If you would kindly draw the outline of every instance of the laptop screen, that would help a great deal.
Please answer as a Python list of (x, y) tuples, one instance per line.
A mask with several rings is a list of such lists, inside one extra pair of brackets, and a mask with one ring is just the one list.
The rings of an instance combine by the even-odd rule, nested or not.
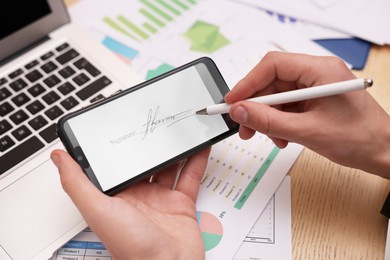
[(11, 1), (0, 1), (0, 22), (1, 26), (0, 31), (0, 64), (7, 59), (29, 47), (33, 44), (47, 37), (50, 32), (69, 22), (69, 17), (65, 6), (62, 0), (35, 0), (33, 1), (17, 0)]
[[(46, 0), (25, 1), (19, 0), (14, 0), (12, 1), (2, 1), (0, 10), (4, 13), (0, 16), (3, 21), (1, 22), (2, 26), (0, 33), (0, 40), (7, 36), (30, 24), (48, 14), (51, 12), (50, 8)], [(20, 14), (21, 10), (22, 5), (24, 10), (34, 10), (34, 12), (25, 11), (23, 15)]]

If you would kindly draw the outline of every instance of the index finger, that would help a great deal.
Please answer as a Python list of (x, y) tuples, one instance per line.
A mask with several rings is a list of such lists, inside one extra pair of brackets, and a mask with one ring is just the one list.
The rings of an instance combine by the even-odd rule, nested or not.
[(186, 163), (181, 172), (180, 177), (177, 183), (176, 190), (181, 192), (185, 194), (191, 198), (195, 202), (199, 191), (200, 183), (206, 168), (211, 147), (209, 147), (188, 159), (187, 163)]
[[(308, 87), (328, 83), (325, 79), (332, 79), (334, 82), (342, 78), (337, 74), (341, 71), (344, 73), (349, 70), (341, 59), (334, 57), (322, 57), (304, 54), (279, 52), (268, 52), (261, 61), (241, 80), (235, 86), (225, 97), (226, 103), (233, 103), (256, 95), (256, 93), (272, 85), (280, 87), (285, 86), (291, 88), (291, 86), (300, 87)], [(330, 62), (334, 66), (328, 66)], [(343, 74), (343, 78), (345, 78), (345, 74)]]

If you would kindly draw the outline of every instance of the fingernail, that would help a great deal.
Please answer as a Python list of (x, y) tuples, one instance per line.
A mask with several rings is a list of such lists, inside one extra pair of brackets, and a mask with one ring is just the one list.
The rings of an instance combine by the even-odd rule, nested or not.
[(248, 113), (246, 109), (242, 106), (238, 106), (233, 110), (231, 115), (233, 120), (237, 122), (238, 123), (242, 124), (247, 122), (248, 118)]
[(51, 157), (51, 159), (54, 164), (57, 168), (59, 168), (60, 160), (58, 155), (54, 154), (52, 154)]

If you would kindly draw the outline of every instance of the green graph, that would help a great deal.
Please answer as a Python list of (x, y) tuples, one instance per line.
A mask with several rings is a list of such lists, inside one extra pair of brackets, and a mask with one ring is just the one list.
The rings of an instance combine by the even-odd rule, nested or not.
[(229, 44), (231, 42), (219, 32), (219, 28), (218, 26), (201, 21), (197, 21), (184, 35), (190, 40), (191, 44), (191, 50), (206, 53), (212, 53)]
[(237, 209), (241, 209), (256, 187), (266, 172), (273, 162), (280, 151), (280, 149), (279, 148), (275, 146), (264, 162), (251, 181), (244, 191), (241, 195), (239, 199), (235, 204), (234, 207)]
[(146, 76), (146, 80), (153, 78), (160, 75), (173, 69), (174, 67), (168, 64), (164, 64), (166, 63), (163, 64), (159, 66), (155, 69), (154, 70), (150, 70), (148, 71)]
[(180, 16), (186, 11), (196, 4), (198, 0), (138, 0), (140, 6), (138, 10), (135, 10), (136, 14), (140, 19), (131, 20), (129, 17), (134, 17), (131, 15), (126, 16), (124, 15), (119, 15), (115, 17), (108, 17), (110, 16), (103, 17), (103, 22), (113, 29), (136, 41), (141, 42), (148, 39), (153, 35)]

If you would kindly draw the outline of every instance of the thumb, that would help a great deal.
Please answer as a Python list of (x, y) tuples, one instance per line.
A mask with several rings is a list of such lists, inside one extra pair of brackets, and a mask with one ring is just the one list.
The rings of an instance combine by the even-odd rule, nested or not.
[(243, 126), (254, 130), (273, 138), (290, 141), (296, 141), (297, 135), (301, 132), (296, 120), (302, 120), (302, 118), (297, 118), (298, 114), (294, 113), (284, 112), (264, 104), (247, 101), (241, 101), (233, 104), (230, 110), (230, 115), (233, 120)]
[(96, 188), (90, 180), (89, 180), (80, 167), (73, 159), (69, 154), (64, 151), (60, 150), (54, 150), (51, 154), (51, 159), (58, 169), (60, 176), (62, 186), (64, 190), (69, 196), (82, 213), (87, 212), (90, 207), (91, 202), (100, 200), (98, 198), (103, 198), (104, 194)]

